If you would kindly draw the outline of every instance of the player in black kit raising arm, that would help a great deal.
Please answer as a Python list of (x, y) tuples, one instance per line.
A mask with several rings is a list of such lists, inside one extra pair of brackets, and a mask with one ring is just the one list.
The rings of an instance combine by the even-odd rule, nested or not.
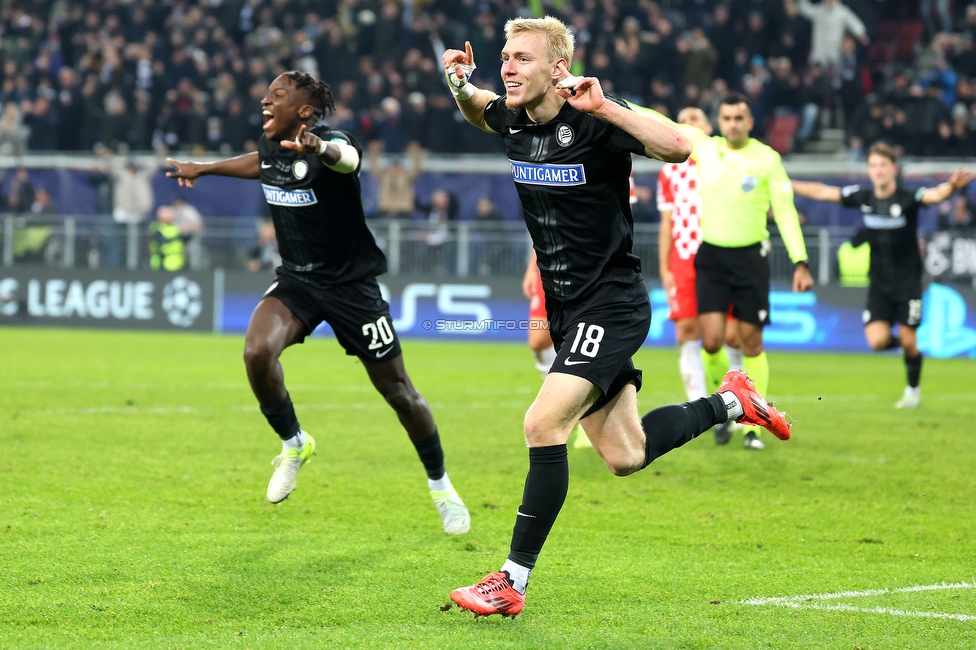
[(767, 405), (742, 372), (731, 371), (717, 394), (688, 403), (661, 407), (638, 418), (637, 395), (642, 376), (630, 359), (645, 341), (650, 323), (650, 305), (638, 258), (632, 253), (633, 221), (629, 200), (631, 153), (677, 162), (687, 159), (692, 145), (676, 128), (652, 117), (638, 114), (604, 94), (597, 79), (568, 77), (573, 53), (573, 37), (563, 22), (550, 18), (510, 20), (506, 25), (501, 74), (508, 96), (502, 97), (475, 87), (465, 79), (474, 66), (471, 47), (444, 52), (443, 59), (451, 89), (462, 113), (471, 124), (502, 136), (542, 277), (550, 331), (557, 354), (539, 394), (525, 416), (524, 431), (529, 447), (529, 469), (506, 563), (477, 584), (451, 592), (452, 601), (478, 615), (515, 615), (522, 611), (527, 580), (567, 494), (569, 478), (566, 441), (578, 421), (610, 471), (621, 476), (637, 472), (658, 457), (728, 419), (766, 426), (784, 440), (791, 434), (783, 415)]
[(366, 225), (360, 197), (359, 171), (362, 151), (350, 134), (324, 126), (315, 126), (335, 105), (328, 85), (303, 72), (292, 71), (275, 78), (262, 102), (265, 121), (257, 152), (211, 163), (167, 161), (176, 169), (166, 174), (190, 189), (201, 175), (218, 175), (260, 180), (272, 214), (282, 260), (277, 279), (254, 310), (246, 334), (244, 357), (249, 383), (269, 424), (282, 439), (282, 453), (274, 459), (275, 470), (268, 487), (267, 498), (274, 503), (284, 500), (295, 487), (299, 469), (315, 452), (315, 440), (301, 429), (285, 384), (279, 358), (285, 347), (302, 342), (323, 320), (329, 323), (347, 354), (360, 357), (373, 385), (396, 412), (426, 469), (430, 491), (447, 533), (458, 534), (469, 532), (469, 514), (445, 472), (443, 451), (430, 408), (408, 378), (387, 303), (381, 296), (376, 276), (386, 272), (386, 260)]
[[(867, 163), (871, 187), (853, 185), (842, 188), (819, 183), (796, 181), (792, 183), (795, 194), (816, 200), (836, 203), (861, 210), (863, 218), (863, 227), (855, 236), (853, 243), (857, 246), (863, 243), (870, 244), (869, 293), (863, 317), (865, 336), (870, 347), (876, 351), (902, 346), (907, 374), (907, 384), (902, 397), (896, 404), (896, 408), (916, 408), (921, 400), (919, 384), (923, 357), (917, 346), (916, 331), (922, 316), (922, 264), (917, 233), (919, 207), (940, 203), (968, 184), (974, 177), (970, 171), (959, 169), (945, 182), (934, 188), (907, 189), (898, 183), (897, 154), (888, 143), (877, 142), (870, 148)], [(897, 340), (892, 335), (892, 326), (897, 323), (899, 327)]]

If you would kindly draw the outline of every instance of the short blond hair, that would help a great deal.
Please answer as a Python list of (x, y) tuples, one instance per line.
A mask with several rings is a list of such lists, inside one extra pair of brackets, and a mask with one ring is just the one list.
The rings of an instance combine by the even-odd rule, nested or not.
[(506, 38), (509, 39), (527, 33), (541, 33), (545, 35), (547, 52), (549, 58), (549, 62), (553, 63), (560, 59), (566, 59), (567, 67), (571, 64), (574, 50), (574, 37), (567, 25), (556, 18), (549, 16), (537, 19), (520, 18), (507, 20), (504, 30)]

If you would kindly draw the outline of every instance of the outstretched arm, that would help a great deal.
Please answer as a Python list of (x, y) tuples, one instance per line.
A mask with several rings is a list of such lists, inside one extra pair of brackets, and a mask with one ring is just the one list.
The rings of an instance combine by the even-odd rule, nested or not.
[(186, 162), (169, 159), (165, 161), (176, 169), (166, 172), (166, 177), (177, 179), (180, 186), (191, 189), (198, 178), (207, 175), (216, 175), (255, 180), (260, 177), (259, 159), (257, 152), (253, 152), (232, 158), (208, 163)]
[(815, 200), (820, 201), (836, 203), (840, 203), (842, 199), (841, 188), (821, 183), (816, 182), (794, 181), (791, 183), (794, 194)]
[(495, 93), (478, 88), (469, 82), (467, 77), (475, 68), (472, 49), (470, 43), (465, 41), (465, 52), (452, 49), (446, 50), (442, 57), (448, 84), (461, 113), (469, 123), (487, 132), (494, 132), (486, 123), (484, 117), (485, 109), (490, 102), (498, 97)]
[(931, 205), (939, 203), (946, 200), (956, 191), (964, 188), (976, 177), (972, 172), (963, 169), (959, 169), (950, 176), (949, 180), (933, 188), (926, 189), (922, 194), (919, 201), (924, 205)]
[(345, 174), (353, 172), (359, 168), (360, 158), (359, 151), (352, 145), (346, 142), (338, 141), (326, 142), (307, 130), (306, 125), (302, 124), (294, 141), (284, 140), (280, 143), (282, 147), (303, 155), (316, 154), (324, 165), (335, 171)]
[(684, 162), (692, 153), (692, 143), (673, 123), (651, 117), (626, 108), (612, 101), (606, 101), (599, 80), (593, 77), (572, 77), (564, 65), (560, 63), (560, 72), (564, 75), (563, 80), (556, 87), (556, 93), (578, 110), (589, 113), (627, 132), (644, 144), (645, 155), (667, 162)]

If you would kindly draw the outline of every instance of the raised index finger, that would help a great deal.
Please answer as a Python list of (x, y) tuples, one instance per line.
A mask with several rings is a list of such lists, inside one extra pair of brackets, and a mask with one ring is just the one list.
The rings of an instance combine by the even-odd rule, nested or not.
[(472, 47), (469, 41), (465, 41), (465, 62), (467, 66), (473, 64), (473, 52)]
[(295, 140), (295, 143), (301, 145), (306, 131), (306, 125), (302, 124), (298, 133)]

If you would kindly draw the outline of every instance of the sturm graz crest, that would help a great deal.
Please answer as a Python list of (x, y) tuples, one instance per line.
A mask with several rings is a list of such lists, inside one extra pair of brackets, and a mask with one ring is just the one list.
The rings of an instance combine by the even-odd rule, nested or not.
[(559, 145), (563, 147), (568, 147), (574, 141), (574, 133), (571, 127), (566, 124), (559, 124), (556, 133), (556, 140)]
[(166, 312), (168, 320), (173, 324), (182, 327), (190, 327), (202, 311), (202, 291), (197, 283), (183, 276), (179, 276), (167, 284), (163, 289), (162, 308)]

